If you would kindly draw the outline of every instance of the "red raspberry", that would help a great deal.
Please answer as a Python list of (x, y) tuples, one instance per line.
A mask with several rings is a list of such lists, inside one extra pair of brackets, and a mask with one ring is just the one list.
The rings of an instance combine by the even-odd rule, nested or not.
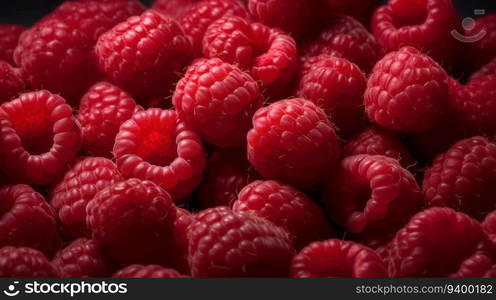
[(247, 160), (246, 149), (234, 149), (232, 150), (223, 150), (215, 152), (209, 160), (207, 165), (206, 174), (206, 179), (202, 185), (198, 196), (201, 204), (201, 207), (205, 209), (220, 206), (232, 206), (233, 202), (237, 199), (238, 193), (247, 185), (258, 178), (258, 176)]
[(463, 213), (458, 213), (448, 208), (431, 208), (419, 213), (413, 217), (407, 225), (397, 233), (390, 246), (390, 256), (388, 268), (390, 277), (482, 277), (494, 264), (494, 255), (493, 250), (490, 246), (489, 241), (480, 224)]
[(178, 19), (180, 18), (191, 9), (194, 5), (201, 0), (155, 0), (153, 3), (152, 8), (156, 10), (165, 15)]
[(48, 278), (50, 277), (55, 278), (59, 277), (58, 271), (56, 269), (44, 255), (39, 251), (31, 248), (21, 247), (16, 248), (11, 246), (7, 246), (0, 249), (0, 277), (21, 278)]
[(298, 67), (297, 46), (293, 38), (277, 29), (272, 29), (260, 23), (251, 23), (241, 17), (228, 15), (212, 23), (206, 32), (203, 41), (203, 51), (205, 56), (211, 58), (218, 57), (224, 61), (235, 65), (241, 69), (249, 69), (254, 79), (259, 81), (264, 88), (269, 89), (266, 94), (278, 100), (278, 90), (284, 89), (288, 91), (288, 85), (292, 83)]
[(455, 95), (451, 99), (451, 104), (456, 112), (458, 119), (462, 121), (465, 126), (469, 129), (471, 134), (492, 135), (496, 134), (496, 74), (482, 77), (471, 81), (466, 85), (459, 89)]
[(203, 0), (195, 5), (187, 12), (183, 16), (180, 22), (183, 27), (185, 32), (190, 38), (193, 44), (194, 52), (196, 56), (201, 56), (202, 50), (202, 39), (208, 27), (218, 19), (226, 15), (232, 15), (247, 18), (249, 13), (237, 2), (233, 0)]
[(86, 207), (88, 203), (95, 195), (99, 191), (115, 183), (124, 180), (118, 171), (116, 165), (109, 159), (98, 157), (88, 157), (80, 160), (69, 169), (61, 181), (52, 189), (50, 197), (50, 201), (58, 217), (62, 231), (66, 236), (73, 237), (80, 237), (88, 235), (89, 231), (86, 225)]
[(316, 20), (314, 16), (316, 12), (318, 1), (312, 0), (248, 0), (248, 7), (249, 11), (253, 19), (270, 27), (279, 28), (297, 38), (301, 37), (304, 33), (308, 31)]
[(113, 278), (183, 278), (186, 277), (182, 275), (175, 270), (162, 267), (158, 265), (145, 265), (147, 266), (142, 265), (134, 264), (136, 265), (131, 265), (124, 268), (119, 271), (113, 275)]
[(470, 49), (468, 55), (470, 58), (469, 62), (475, 65), (475, 67), (479, 67), (484, 65), (491, 61), (495, 57), (496, 49), (496, 12), (477, 19), (473, 27), (469, 26), (468, 30), (465, 30), (465, 36), (472, 37), (476, 37), (483, 33), (483, 38), (474, 42), (469, 45)]
[(473, 73), (470, 77), (469, 82), (474, 80), (479, 79), (488, 75), (496, 75), (496, 57), (493, 59), (487, 64), (482, 67), (477, 71)]
[(440, 63), (449, 62), (456, 57), (456, 51), (459, 47), (457, 40), (451, 35), (451, 31), (460, 29), (460, 19), (452, 5), (450, 0), (392, 0), (386, 5), (381, 7), (375, 11), (372, 22), (372, 29), (374, 34), (386, 53), (398, 50), (404, 46), (412, 46), (428, 54)]
[(189, 237), (189, 259), (192, 275), (196, 277), (284, 277), (288, 275), (290, 262), (295, 253), (288, 233), (283, 229), (264, 219), (245, 213), (236, 213), (224, 206), (205, 210), (197, 214), (194, 221), (190, 226)]
[(487, 214), (482, 224), (483, 229), (489, 237), (492, 242), (494, 247), (496, 247), (496, 210)]
[(89, 89), (82, 98), (77, 117), (82, 127), (83, 143), (83, 149), (90, 155), (110, 157), (117, 133), (121, 124), (131, 118), (134, 113), (142, 110), (141, 106), (137, 106), (133, 98), (126, 92), (108, 82), (99, 82)]
[(14, 98), (18, 96), (19, 93), (23, 91), (25, 87), (24, 82), (20, 73), (18, 69), (13, 68), (9, 63), (0, 60), (0, 104), (4, 102), (9, 101)]
[(200, 139), (195, 132), (191, 131), (187, 125), (179, 119), (175, 111), (152, 108), (146, 111), (137, 113), (122, 125), (116, 139), (113, 151), (120, 171), (127, 178), (138, 178), (152, 181), (168, 191), (173, 197), (177, 201), (190, 194), (201, 181), (206, 162), (205, 153)]
[(92, 237), (102, 248), (105, 254), (115, 261), (122, 264), (141, 263), (162, 263), (170, 252), (170, 244), (172, 240), (176, 209), (170, 195), (152, 182), (135, 179), (128, 180), (116, 183), (98, 192), (92, 200), (87, 204), (87, 223), (92, 232)]
[(313, 241), (320, 240), (334, 236), (334, 233), (323, 213), (320, 207), (305, 195), (290, 186), (282, 184), (276, 181), (255, 181), (245, 187), (239, 194), (238, 199), (233, 203), (233, 212), (244, 212), (251, 213), (259, 217), (267, 219), (275, 224), (284, 228), (293, 236), (295, 249), (301, 249)]
[(233, 66), (215, 58), (207, 60), (200, 60), (189, 67), (185, 75), (178, 83), (172, 99), (174, 105), (180, 117), (195, 130), (208, 142), (219, 147), (236, 147), (246, 145), (246, 134), (251, 126), (251, 119), (256, 110), (262, 106), (263, 99), (257, 83), (250, 75)]
[(81, 135), (79, 126), (72, 114), (72, 110), (62, 97), (54, 95), (46, 90), (22, 94), (19, 98), (5, 103), (0, 106), (0, 164), (6, 176), (13, 181), (32, 184), (45, 185), (50, 183), (63, 172), (66, 166), (78, 153), (81, 145)]
[(378, 247), (392, 238), (398, 229), (408, 222), (409, 218), (421, 209), (422, 203), (421, 191), (411, 173), (402, 167), (397, 160), (388, 157), (377, 155), (358, 155), (345, 158), (341, 163), (338, 169), (332, 171), (323, 188), (323, 195), (322, 199), (326, 205), (329, 213), (333, 220), (352, 234), (360, 241), (372, 247)]
[(375, 7), (379, 1), (377, 0), (324, 0), (325, 4), (324, 15), (329, 13), (334, 14), (338, 13), (348, 15), (360, 21), (364, 24), (368, 24), (369, 18), (370, 20), (370, 15)]
[(42, 195), (36, 192), (28, 185), (18, 184), (20, 185), (6, 185), (0, 188), (0, 195), (1, 203), (0, 210), (1, 214), (0, 221), (0, 247), (5, 246), (30, 247), (41, 251), (48, 256), (52, 256), (58, 249), (61, 243), (54, 214)]
[(181, 71), (183, 67), (189, 63), (191, 56), (191, 44), (178, 23), (169, 17), (162, 16), (154, 10), (148, 10), (140, 16), (134, 16), (101, 35), (96, 45), (95, 50), (99, 65), (101, 70), (118, 85), (130, 92), (139, 99), (146, 99), (167, 96), (173, 88), (173, 85), (179, 77), (177, 73)]
[(65, 248), (59, 251), (55, 256), (52, 262), (55, 267), (60, 271), (62, 277), (69, 278), (107, 277), (112, 275), (114, 268), (113, 264), (106, 258), (98, 245), (93, 240), (85, 238), (81, 238), (74, 241)]
[(296, 92), (297, 96), (311, 101), (324, 109), (326, 113), (330, 115), (332, 120), (336, 125), (342, 137), (350, 137), (363, 127), (365, 119), (363, 111), (363, 96), (367, 84), (365, 76), (357, 66), (345, 59), (326, 55), (321, 55), (309, 59), (305, 64), (304, 70), (309, 70), (303, 73), (303, 75), (299, 81), (299, 85)]
[(173, 239), (171, 244), (172, 252), (171, 258), (167, 264), (184, 273), (189, 273), (188, 257), (189, 255), (188, 251), (189, 245), (187, 233), (190, 225), (193, 221), (194, 217), (190, 212), (186, 210), (181, 208), (177, 208), (176, 212), (176, 216), (174, 226)]
[(326, 19), (326, 26), (319, 32), (318, 36), (305, 47), (304, 51), (305, 55), (304, 59), (322, 54), (326, 54), (339, 57), (345, 58), (359, 66), (364, 72), (368, 73), (376, 62), (380, 57), (380, 47), (372, 34), (368, 32), (366, 28), (359, 22), (351, 17), (342, 15), (335, 15)]
[(316, 278), (320, 277), (333, 278), (339, 277), (358, 278), (386, 277), (386, 269), (380, 256), (373, 250), (360, 244), (335, 239), (319, 242), (315, 242), (306, 247), (292, 259), (291, 272), (293, 277), (302, 278)]
[(480, 219), (484, 218), (485, 214), (496, 209), (494, 202), (494, 186), (496, 183), (496, 144), (491, 142), (484, 138), (480, 137), (473, 137), (459, 142), (452, 146), (446, 153), (439, 156), (434, 160), (432, 167), (425, 172), (423, 184), (422, 188), (425, 195), (425, 200), (429, 206), (446, 206), (463, 212), (475, 218)]
[(6, 61), (10, 64), (14, 64), (13, 54), (14, 50), (17, 45), (20, 35), (24, 32), (25, 28), (23, 26), (11, 24), (0, 24), (0, 60)]
[(447, 76), (443, 69), (431, 59), (412, 47), (403, 47), (399, 51), (389, 53), (380, 61), (375, 66), (369, 79), (367, 89), (365, 93), (365, 109), (371, 121), (391, 130), (420, 132), (432, 129), (436, 123), (446, 111), (449, 96), (446, 81)]
[(345, 157), (362, 154), (375, 155), (383, 155), (398, 160), (403, 167), (410, 170), (414, 174), (417, 170), (416, 165), (418, 164), (405, 147), (397, 136), (393, 133), (376, 126), (372, 125), (350, 140), (346, 144), (343, 148), (343, 156)]
[(312, 102), (299, 98), (279, 101), (257, 111), (253, 119), (253, 127), (247, 135), (248, 145), (248, 158), (251, 163), (263, 177), (288, 183), (298, 188), (305, 188), (319, 184), (322, 180), (323, 176), (328, 170), (339, 158), (339, 146), (333, 126), (323, 111)]

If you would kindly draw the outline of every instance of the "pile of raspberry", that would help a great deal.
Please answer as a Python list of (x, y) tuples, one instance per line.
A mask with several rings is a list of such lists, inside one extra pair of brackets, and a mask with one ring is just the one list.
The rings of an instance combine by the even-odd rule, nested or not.
[[(0, 24), (0, 277), (107, 277), (130, 278), (251, 277), (496, 277), (496, 14), (487, 14), (463, 29), (461, 19), (450, 0), (341, 0), (157, 0), (149, 9), (136, 0), (75, 0), (67, 1), (29, 28), (11, 24)], [(466, 43), (452, 36), (454, 30), (468, 38), (486, 32), (479, 40)]]

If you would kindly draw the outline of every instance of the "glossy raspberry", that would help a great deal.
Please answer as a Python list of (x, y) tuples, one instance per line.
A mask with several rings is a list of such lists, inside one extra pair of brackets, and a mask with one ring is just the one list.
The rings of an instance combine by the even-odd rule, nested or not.
[(334, 235), (333, 231), (325, 217), (320, 207), (304, 194), (298, 191), (290, 186), (282, 184), (276, 181), (255, 181), (243, 188), (233, 206), (233, 212), (247, 212), (266, 219), (286, 229), (293, 238), (296, 249), (300, 249), (314, 241), (326, 239)]
[(458, 90), (454, 97), (452, 97), (451, 104), (456, 112), (458, 117), (469, 130), (473, 134), (488, 135), (492, 135), (496, 134), (496, 74), (494, 75), (487, 75), (471, 81), (467, 84)]
[(190, 62), (192, 48), (191, 43), (185, 35), (182, 28), (176, 21), (153, 10), (148, 10), (141, 15), (132, 17), (116, 26), (100, 36), (95, 48), (96, 54), (100, 68), (111, 80), (121, 87), (130, 92), (136, 97), (142, 99), (148, 99), (156, 97), (168, 96), (173, 88), (173, 84), (179, 79), (178, 73)]
[(308, 30), (309, 30), (316, 20), (314, 16), (319, 1), (311, 0), (248, 0), (248, 9), (253, 19), (270, 27), (275, 28), (279, 28), (292, 35), (292, 36), (299, 37)]
[(479, 137), (473, 137), (459, 142), (454, 145), (445, 153), (437, 157), (434, 161), (432, 167), (425, 172), (423, 184), (422, 188), (425, 195), (425, 200), (429, 206), (447, 206), (465, 213), (475, 218), (480, 219), (484, 218), (485, 214), (496, 209), (494, 198), (494, 186), (496, 183), (496, 145), (485, 138)]
[(119, 271), (113, 275), (113, 278), (181, 278), (185, 277), (173, 269), (165, 268), (161, 266), (157, 265), (145, 265), (147, 266), (142, 265), (134, 264), (136, 265), (131, 265), (124, 268)]
[(46, 256), (51, 256), (57, 251), (60, 246), (61, 242), (54, 214), (42, 195), (33, 190), (30, 186), (20, 184), (18, 185), (6, 185), (0, 188), (0, 197), (1, 201), (0, 210), (0, 247), (5, 246), (30, 247), (42, 251)]
[(359, 278), (386, 277), (386, 269), (382, 260), (378, 254), (373, 250), (360, 244), (352, 242), (333, 239), (320, 242), (315, 242), (309, 245), (293, 258), (291, 266), (291, 272), (293, 277), (302, 278), (334, 278), (338, 277)]
[(72, 114), (72, 110), (62, 97), (52, 94), (45, 90), (23, 94), (17, 99), (5, 103), (0, 106), (0, 165), (7, 177), (12, 181), (32, 184), (43, 185), (50, 183), (63, 172), (66, 165), (76, 156), (81, 146), (81, 135), (79, 126)]
[(98, 157), (88, 157), (80, 160), (76, 163), (67, 171), (62, 179), (53, 189), (50, 196), (50, 201), (60, 222), (61, 230), (64, 234), (70, 237), (82, 237), (90, 233), (86, 225), (86, 207), (89, 201), (94, 197), (96, 193), (109, 186), (124, 179), (120, 174), (115, 164), (109, 159)]
[(388, 268), (390, 277), (481, 277), (494, 265), (494, 256), (493, 249), (489, 246), (489, 241), (480, 224), (463, 213), (458, 213), (448, 208), (430, 208), (414, 216), (406, 226), (397, 233), (390, 246), (390, 256)]
[(327, 18), (325, 27), (319, 32), (317, 37), (312, 40), (309, 44), (304, 47), (305, 58), (325, 54), (344, 58), (358, 65), (364, 72), (368, 73), (376, 62), (380, 57), (380, 47), (372, 34), (368, 32), (366, 28), (359, 22), (351, 17), (342, 15), (336, 15)]
[(290, 262), (295, 252), (288, 234), (285, 230), (264, 219), (245, 213), (236, 213), (224, 206), (205, 210), (197, 214), (194, 221), (190, 226), (189, 237), (190, 264), (193, 277), (284, 277), (288, 275)]
[(232, 15), (247, 18), (248, 14), (246, 10), (239, 3), (234, 0), (203, 0), (196, 4), (187, 12), (183, 16), (180, 21), (180, 23), (184, 29), (184, 32), (188, 35), (192, 42), (195, 55), (200, 56), (202, 52), (202, 42), (204, 34), (209, 26), (218, 19), (226, 15)]
[(83, 97), (81, 101), (77, 118), (81, 125), (83, 138), (83, 148), (85, 152), (91, 155), (109, 157), (111, 154), (116, 136), (122, 123), (131, 118), (134, 113), (142, 110), (130, 95), (116, 86), (106, 82), (99, 82), (90, 88)]
[(484, 77), (488, 75), (496, 75), (496, 55), (495, 58), (490, 61), (490, 62), (483, 66), (477, 71), (473, 73), (470, 77), (469, 81), (473, 81), (482, 77)]
[(194, 5), (201, 0), (155, 0), (153, 3), (152, 8), (159, 11), (161, 13), (173, 17), (177, 19), (181, 18), (184, 14), (190, 10)]
[(289, 89), (288, 86), (293, 80), (297, 70), (298, 65), (297, 46), (293, 38), (277, 29), (273, 29), (262, 24), (258, 23), (251, 23), (247, 20), (241, 17), (228, 15), (212, 23), (206, 32), (203, 41), (203, 52), (206, 57), (212, 58), (217, 57), (228, 63), (234, 64), (243, 70), (249, 70), (254, 79), (259, 81), (264, 89), (270, 89), (265, 93), (275, 100), (279, 100), (275, 92), (279, 89)]
[(14, 64), (14, 60), (13, 56), (14, 50), (17, 45), (20, 35), (24, 32), (25, 28), (23, 26), (11, 24), (0, 24), (0, 60), (6, 61), (10, 64)]
[(398, 229), (408, 222), (409, 218), (421, 209), (422, 205), (421, 191), (412, 174), (402, 167), (397, 160), (388, 157), (377, 155), (356, 155), (345, 158), (341, 163), (338, 169), (332, 170), (323, 188), (323, 200), (327, 207), (330, 215), (337, 224), (342, 226), (360, 241), (372, 247), (377, 247), (391, 239)]
[(186, 210), (181, 208), (177, 208), (176, 212), (176, 216), (174, 224), (173, 235), (173, 239), (171, 244), (172, 252), (168, 260), (167, 265), (185, 274), (189, 274), (190, 273), (188, 261), (189, 252), (188, 251), (189, 246), (188, 235), (189, 226), (193, 222), (194, 218), (193, 214)]
[(244, 146), (246, 142), (246, 134), (251, 126), (251, 119), (256, 110), (263, 105), (263, 97), (255, 80), (248, 74), (243, 72), (235, 66), (223, 62), (218, 58), (200, 60), (189, 67), (185, 75), (178, 83), (172, 99), (174, 105), (180, 117), (195, 130), (208, 142), (219, 147), (233, 147)]
[(194, 132), (182, 121), (178, 117), (175, 111), (152, 108), (146, 111), (137, 113), (122, 125), (116, 139), (113, 151), (120, 171), (127, 178), (138, 178), (155, 182), (170, 193), (176, 201), (190, 194), (195, 187), (200, 183), (206, 162), (205, 153), (199, 136)]
[(23, 247), (15, 247), (7, 246), (0, 249), (0, 277), (21, 278), (55, 278), (59, 277), (58, 271), (56, 269), (44, 255), (39, 251), (31, 248)]
[(441, 63), (447, 62), (448, 63), (455, 57), (457, 48), (459, 48), (458, 41), (452, 36), (451, 31), (456, 30), (460, 31), (461, 23), (460, 19), (452, 5), (450, 0), (392, 0), (388, 4), (381, 7), (375, 11), (372, 22), (372, 29), (378, 41), (386, 52), (396, 51), (405, 46), (412, 46), (422, 51)]
[(253, 119), (253, 127), (247, 135), (248, 145), (248, 158), (250, 162), (261, 175), (267, 179), (273, 179), (288, 183), (298, 188), (304, 188), (317, 185), (322, 181), (323, 176), (338, 160), (340, 151), (336, 135), (332, 124), (323, 111), (312, 102), (299, 98), (277, 101), (267, 107), (258, 110)]
[(220, 206), (232, 206), (233, 202), (237, 199), (238, 193), (247, 185), (259, 177), (247, 160), (246, 149), (231, 149), (229, 150), (223, 150), (215, 152), (211, 157), (208, 162), (206, 170), (206, 179), (201, 186), (198, 196), (203, 209)]
[(479, 67), (491, 61), (495, 57), (496, 49), (496, 13), (492, 13), (477, 19), (474, 25), (466, 30), (465, 31), (465, 36), (472, 37), (477, 37), (482, 36), (482, 39), (477, 40), (469, 45), (470, 49), (468, 54), (470, 58), (469, 62), (473, 64), (477, 67)]
[(313, 102), (317, 105), (325, 110), (337, 127), (341, 137), (350, 137), (358, 131), (364, 126), (365, 117), (363, 111), (363, 96), (367, 84), (365, 76), (357, 66), (345, 59), (326, 55), (322, 55), (308, 59), (303, 68), (307, 70), (300, 79), (296, 93), (297, 96)]
[(380, 61), (375, 66), (369, 79), (367, 89), (365, 93), (365, 109), (370, 120), (390, 130), (413, 132), (420, 132), (432, 129), (445, 112), (447, 108), (448, 96), (448, 87), (445, 81), (447, 76), (443, 69), (430, 58), (412, 47), (403, 47), (398, 51), (389, 53)]
[(408, 150), (402, 143), (398, 137), (393, 133), (376, 126), (372, 125), (347, 142), (343, 148), (343, 156), (345, 157), (362, 154), (375, 155), (383, 155), (398, 160), (403, 167), (414, 173), (417, 169), (416, 167), (417, 163)]
[(0, 61), (0, 104), (4, 102), (9, 101), (16, 97), (24, 90), (25, 86), (24, 82), (18, 69), (13, 68), (10, 64), (4, 61)]
[(101, 249), (93, 240), (85, 238), (81, 238), (72, 242), (66, 247), (58, 252), (55, 256), (52, 262), (55, 267), (60, 271), (61, 277), (70, 278), (108, 277), (112, 275), (115, 266), (104, 255)]
[(98, 192), (92, 200), (87, 204), (87, 223), (92, 232), (92, 237), (102, 248), (105, 254), (115, 261), (122, 264), (141, 263), (162, 263), (170, 252), (170, 244), (172, 240), (176, 213), (176, 208), (169, 194), (152, 182), (135, 179), (130, 179), (116, 183)]

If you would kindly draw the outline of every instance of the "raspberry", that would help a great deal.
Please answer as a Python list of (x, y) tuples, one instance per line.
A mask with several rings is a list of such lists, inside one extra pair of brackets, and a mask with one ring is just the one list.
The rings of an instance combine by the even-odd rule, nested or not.
[(311, 0), (248, 0), (248, 7), (250, 14), (256, 21), (264, 24), (270, 27), (279, 28), (292, 35), (298, 38), (302, 36), (313, 24), (317, 20), (313, 17), (319, 1)]
[(412, 47), (403, 47), (398, 51), (387, 54), (383, 59), (376, 64), (369, 79), (367, 89), (365, 93), (365, 108), (370, 120), (390, 130), (413, 132), (420, 132), (432, 129), (445, 112), (447, 108), (448, 98), (448, 87), (445, 81), (447, 76), (443, 69), (430, 58)]
[(183, 67), (189, 63), (191, 56), (191, 44), (178, 23), (169, 17), (161, 16), (157, 11), (149, 10), (138, 16), (131, 17), (100, 36), (95, 48), (95, 52), (101, 70), (118, 85), (130, 92), (139, 99), (147, 99), (158, 97), (167, 96), (173, 88), (173, 85), (179, 77), (177, 73), (181, 71)]
[(290, 262), (295, 253), (288, 233), (283, 229), (264, 219), (246, 213), (236, 213), (224, 206), (205, 210), (197, 214), (189, 230), (189, 261), (193, 277), (284, 277), (288, 275)]
[(206, 179), (202, 185), (198, 196), (201, 204), (201, 207), (205, 209), (220, 206), (232, 206), (232, 204), (237, 198), (239, 192), (247, 185), (259, 177), (251, 167), (248, 161), (245, 149), (234, 149), (232, 150), (223, 150), (215, 152), (208, 161), (206, 172)]
[(351, 242), (334, 239), (330, 239), (322, 242), (315, 242), (309, 245), (293, 258), (291, 266), (291, 272), (293, 277), (302, 278), (316, 278), (320, 277), (333, 278), (339, 277), (360, 278), (386, 277), (386, 269), (379, 255), (371, 249), (362, 245)]
[(372, 247), (380, 246), (392, 238), (395, 232), (405, 224), (413, 214), (419, 211), (422, 205), (421, 191), (411, 173), (402, 167), (397, 160), (388, 157), (377, 155), (357, 155), (345, 158), (341, 163), (338, 169), (332, 171), (323, 187), (322, 199), (327, 206), (329, 214), (336, 223), (346, 229), (360, 241)]
[(175, 270), (167, 268), (157, 265), (145, 265), (147, 266), (142, 265), (134, 264), (136, 265), (131, 265), (124, 268), (119, 271), (112, 276), (115, 278), (181, 278), (186, 277), (179, 273)]
[(18, 69), (13, 68), (9, 63), (0, 60), (0, 104), (4, 102), (9, 101), (14, 98), (18, 96), (19, 93), (23, 91), (25, 87), (24, 82)]
[(467, 30), (465, 30), (465, 36), (474, 37), (479, 36), (481, 32), (485, 34), (482, 39), (476, 41), (470, 44), (468, 56), (470, 57), (470, 62), (477, 67), (479, 67), (491, 61), (495, 57), (496, 49), (496, 13), (492, 13), (480, 18), (478, 18), (473, 26)]
[(39, 251), (31, 248), (23, 247), (15, 247), (7, 246), (0, 249), (0, 277), (21, 278), (48, 278), (50, 277), (55, 278), (59, 277), (58, 271), (56, 269), (44, 255)]
[(107, 277), (112, 275), (114, 267), (112, 263), (106, 258), (98, 245), (93, 240), (85, 238), (81, 238), (74, 241), (65, 248), (56, 254), (52, 262), (55, 267), (60, 271), (62, 277), (69, 278)]
[(23, 26), (11, 24), (0, 24), (0, 60), (6, 61), (10, 64), (14, 64), (13, 54), (14, 50), (17, 45), (20, 35), (24, 32), (25, 28)]
[(81, 145), (81, 135), (79, 126), (72, 114), (72, 110), (62, 97), (54, 95), (46, 90), (22, 94), (19, 98), (5, 103), (0, 106), (0, 166), (11, 181), (41, 185), (45, 185), (50, 183), (63, 172), (65, 167), (78, 153)]
[(494, 247), (496, 247), (496, 211), (491, 211), (493, 212), (488, 213), (485, 218), (482, 224), (483, 229), (485, 232), (489, 237)]
[(203, 41), (203, 48), (204, 56), (212, 58), (217, 57), (228, 63), (234, 64), (241, 69), (249, 69), (254, 79), (258, 80), (265, 89), (270, 89), (265, 93), (278, 101), (277, 91), (283, 89), (288, 90), (288, 85), (292, 83), (298, 67), (297, 50), (296, 42), (288, 35), (277, 29), (272, 29), (260, 23), (251, 23), (241, 17), (228, 15), (212, 23), (206, 32)]
[(451, 209), (438, 207), (425, 210), (414, 216), (406, 226), (397, 233), (390, 246), (390, 256), (388, 268), (390, 277), (481, 277), (493, 266), (494, 254), (487, 237), (478, 222), (464, 214), (455, 212)]
[(437, 157), (434, 161), (432, 167), (425, 172), (422, 188), (425, 195), (426, 203), (430, 206), (446, 206), (465, 213), (475, 218), (480, 219), (484, 218), (485, 214), (496, 209), (494, 202), (494, 184), (496, 184), (496, 144), (493, 143), (482, 137), (473, 137), (459, 142), (454, 145), (445, 153)]
[(376, 126), (372, 125), (350, 140), (346, 144), (343, 148), (343, 156), (345, 157), (362, 154), (375, 155), (381, 155), (389, 157), (399, 161), (403, 168), (409, 169), (413, 173), (418, 170), (416, 167), (417, 163), (404, 146), (398, 137), (393, 133)]
[(18, 184), (20, 185), (6, 185), (0, 188), (0, 198), (2, 202), (0, 209), (0, 247), (5, 246), (30, 247), (41, 251), (48, 256), (52, 256), (58, 249), (61, 243), (54, 214), (42, 195), (36, 192), (28, 185)]
[(170, 261), (167, 265), (170, 265), (176, 269), (184, 273), (189, 273), (188, 257), (189, 253), (188, 252), (189, 244), (187, 235), (190, 224), (192, 223), (194, 218), (192, 214), (188, 211), (181, 208), (177, 208), (176, 212), (176, 216), (175, 220), (174, 225), (173, 239), (171, 245), (172, 249), (173, 249)]
[(156, 10), (165, 15), (167, 15), (177, 19), (180, 18), (194, 6), (200, 0), (155, 0), (153, 3), (152, 8)]
[(332, 120), (336, 125), (339, 130), (340, 135), (344, 137), (350, 137), (364, 126), (363, 101), (363, 96), (367, 84), (365, 77), (359, 68), (354, 64), (345, 59), (340, 58), (327, 55), (321, 55), (309, 59), (303, 69), (307, 69), (299, 81), (299, 85), (296, 92), (297, 96), (311, 101), (324, 109), (326, 113), (330, 115)]
[(233, 206), (233, 212), (244, 212), (251, 213), (259, 217), (267, 219), (275, 224), (284, 228), (293, 236), (295, 248), (300, 249), (312, 242), (317, 240), (321, 240), (333, 236), (334, 232), (325, 218), (321, 208), (310, 200), (306, 195), (287, 185), (284, 185), (276, 181), (255, 181), (243, 188)]
[(496, 75), (496, 57), (493, 59), (487, 64), (482, 67), (477, 71), (473, 73), (470, 77), (469, 82), (474, 81), (477, 79), (479, 79), (488, 75)]
[(82, 98), (77, 117), (82, 127), (83, 143), (83, 149), (90, 155), (109, 157), (111, 154), (115, 139), (121, 124), (131, 118), (133, 114), (142, 110), (141, 106), (137, 106), (133, 98), (126, 92), (108, 82), (99, 82), (89, 89)]
[(459, 46), (457, 40), (451, 35), (451, 31), (460, 29), (460, 19), (452, 5), (450, 0), (391, 0), (388, 4), (377, 9), (374, 14), (371, 26), (374, 34), (386, 53), (398, 50), (404, 46), (412, 46), (426, 53), (439, 62), (444, 62), (448, 63), (455, 59)]
[(203, 0), (192, 7), (189, 11), (185, 13), (179, 23), (183, 26), (185, 32), (190, 38), (193, 44), (194, 52), (196, 56), (201, 56), (202, 48), (202, 39), (208, 27), (218, 19), (226, 15), (232, 15), (247, 18), (249, 13), (237, 2), (233, 0)]
[(116, 183), (98, 192), (86, 207), (88, 227), (92, 230), (92, 238), (97, 242), (108, 257), (121, 264), (144, 263), (162, 263), (170, 251), (170, 243), (173, 237), (173, 227), (176, 214), (176, 209), (169, 194), (150, 181), (141, 181), (137, 179), (131, 179)]
[(333, 126), (323, 111), (312, 102), (299, 98), (279, 101), (258, 110), (253, 118), (253, 127), (247, 135), (248, 145), (248, 158), (250, 162), (263, 177), (288, 183), (298, 188), (305, 188), (319, 184), (327, 170), (338, 160), (340, 151), (337, 139)]
[(380, 48), (373, 35), (369, 33), (365, 27), (359, 22), (351, 17), (342, 15), (335, 15), (326, 19), (326, 25), (319, 33), (317, 37), (304, 47), (304, 59), (322, 54), (326, 54), (339, 57), (345, 58), (359, 66), (364, 72), (368, 73), (376, 62), (380, 57)]
[(459, 89), (452, 99), (452, 105), (456, 111), (458, 117), (469, 130), (472, 134), (491, 135), (496, 134), (496, 124), (494, 121), (496, 118), (496, 74), (482, 77), (471, 81), (466, 85)]
[(178, 117), (175, 111), (152, 108), (145, 111), (134, 114), (132, 118), (122, 125), (116, 139), (113, 151), (120, 171), (127, 178), (139, 178), (145, 180), (151, 180), (169, 192), (173, 197), (177, 201), (190, 194), (201, 181), (206, 162), (205, 154), (200, 138), (182, 121)]
[(80, 160), (66, 172), (62, 180), (52, 189), (50, 197), (50, 201), (58, 217), (62, 231), (66, 236), (73, 237), (80, 237), (88, 235), (89, 231), (86, 225), (86, 207), (88, 203), (95, 195), (99, 191), (123, 179), (114, 163), (106, 158), (96, 157), (89, 157)]
[(174, 105), (180, 117), (195, 130), (208, 142), (219, 147), (234, 147), (246, 145), (246, 134), (251, 126), (251, 119), (256, 110), (262, 106), (263, 99), (256, 81), (248, 74), (233, 66), (215, 58), (207, 60), (200, 60), (189, 67), (185, 75), (178, 83), (172, 99)]

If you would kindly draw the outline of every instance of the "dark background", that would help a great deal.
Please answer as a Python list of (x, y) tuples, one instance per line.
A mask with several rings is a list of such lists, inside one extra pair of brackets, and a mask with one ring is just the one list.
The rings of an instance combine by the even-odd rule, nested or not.
[[(14, 23), (21, 24), (28, 26), (32, 24), (51, 11), (65, 0), (0, 0), (0, 23)], [(496, 0), (453, 0), (454, 4), (459, 11), (462, 17), (473, 17), (473, 13), (474, 9), (486, 9), (486, 14), (496, 12)], [(148, 5), (154, 1), (152, 0), (142, 0), (142, 2)]]

